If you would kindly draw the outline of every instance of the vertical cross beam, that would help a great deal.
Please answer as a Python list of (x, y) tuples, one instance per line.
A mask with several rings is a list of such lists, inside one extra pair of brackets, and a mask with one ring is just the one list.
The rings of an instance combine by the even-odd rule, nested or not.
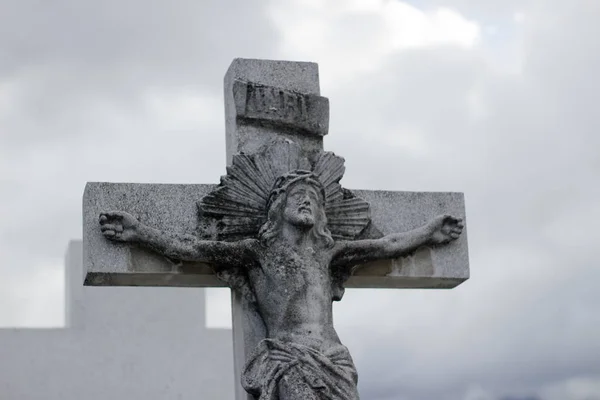
[[(276, 137), (284, 137), (301, 145), (303, 151), (308, 156), (323, 149), (323, 137), (327, 132), (329, 106), (327, 99), (320, 97), (318, 67), (317, 63), (245, 59), (237, 59), (233, 61), (225, 76), (224, 85), (226, 124), (226, 142), (227, 164), (230, 165), (234, 154), (241, 152), (252, 152)], [(234, 358), (236, 385), (236, 400), (253, 400), (240, 385), (240, 377), (248, 354), (265, 335), (264, 326), (260, 318), (245, 299), (232, 290), (232, 306)], [(297, 97), (294, 93), (300, 93), (305, 96)], [(301, 129), (309, 126), (313, 129)]]

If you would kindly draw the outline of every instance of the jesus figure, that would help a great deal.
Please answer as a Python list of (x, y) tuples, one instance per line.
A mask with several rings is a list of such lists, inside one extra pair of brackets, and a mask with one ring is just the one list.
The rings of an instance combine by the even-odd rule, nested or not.
[(426, 224), (409, 232), (392, 234), (376, 239), (334, 241), (328, 228), (325, 210), (325, 189), (318, 176), (309, 171), (294, 170), (277, 178), (268, 198), (266, 207), (267, 219), (258, 232), (258, 237), (233, 242), (205, 240), (192, 236), (163, 232), (143, 224), (126, 212), (118, 211), (102, 213), (100, 217), (101, 231), (106, 238), (119, 242), (135, 243), (175, 260), (204, 262), (219, 266), (243, 268), (254, 294), (257, 308), (266, 328), (266, 338), (260, 342), (244, 368), (242, 382), (245, 389), (259, 400), (358, 400), (356, 369), (347, 348), (341, 344), (333, 325), (332, 314), (332, 301), (337, 300), (332, 272), (334, 268), (350, 269), (356, 265), (375, 260), (397, 258), (408, 254), (423, 246), (432, 246), (449, 243), (459, 237), (463, 229), (463, 220), (449, 215), (438, 216)]

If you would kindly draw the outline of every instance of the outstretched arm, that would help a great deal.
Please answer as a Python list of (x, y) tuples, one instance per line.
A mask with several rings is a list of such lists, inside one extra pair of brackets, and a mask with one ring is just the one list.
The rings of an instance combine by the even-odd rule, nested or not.
[(102, 234), (108, 239), (118, 242), (136, 243), (172, 259), (184, 261), (196, 261), (219, 264), (239, 265), (252, 261), (250, 240), (234, 242), (213, 241), (201, 240), (191, 235), (184, 235), (161, 231), (143, 224), (130, 214), (122, 211), (113, 211), (100, 214), (100, 222)]
[(332, 265), (354, 265), (375, 260), (397, 258), (412, 252), (422, 246), (446, 244), (458, 238), (462, 232), (464, 226), (462, 220), (448, 215), (442, 215), (435, 218), (425, 225), (410, 231), (402, 233), (391, 234), (378, 239), (337, 242), (334, 250)]

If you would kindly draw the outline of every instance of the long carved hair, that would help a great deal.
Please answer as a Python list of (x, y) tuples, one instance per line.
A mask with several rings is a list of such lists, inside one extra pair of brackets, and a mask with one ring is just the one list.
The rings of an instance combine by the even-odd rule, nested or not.
[(301, 183), (309, 184), (315, 188), (320, 196), (319, 202), (320, 206), (315, 216), (315, 222), (310, 232), (315, 242), (326, 248), (330, 248), (335, 244), (327, 225), (327, 219), (325, 211), (325, 191), (323, 186), (312, 172), (301, 170), (296, 170), (281, 176), (277, 179), (271, 192), (269, 198), (267, 205), (267, 220), (262, 226), (259, 231), (259, 239), (263, 245), (268, 245), (272, 244), (280, 233), (283, 223), (283, 214), (287, 199), (287, 196), (292, 186)]

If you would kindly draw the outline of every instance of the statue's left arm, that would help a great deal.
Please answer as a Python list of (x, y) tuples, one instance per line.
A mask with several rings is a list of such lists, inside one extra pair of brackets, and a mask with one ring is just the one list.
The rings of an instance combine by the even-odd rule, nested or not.
[(338, 241), (333, 250), (332, 265), (354, 265), (376, 260), (397, 258), (408, 254), (423, 246), (431, 246), (445, 244), (457, 239), (460, 235), (464, 226), (462, 219), (447, 215), (440, 215), (423, 226), (407, 232), (391, 234), (378, 239), (374, 239), (350, 241)]

